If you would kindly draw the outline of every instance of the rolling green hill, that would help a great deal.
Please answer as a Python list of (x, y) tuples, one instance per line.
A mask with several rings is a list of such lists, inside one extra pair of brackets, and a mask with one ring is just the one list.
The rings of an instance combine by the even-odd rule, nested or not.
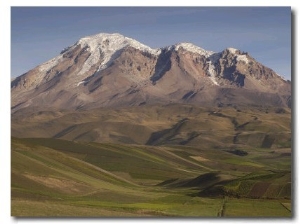
[(84, 142), (79, 142), (50, 138), (13, 138), (12, 143), (11, 178), (12, 216), (25, 217), (42, 216), (53, 217), (103, 217), (170, 216), (205, 217), (218, 216), (240, 216), (241, 212), (236, 202), (254, 208), (263, 202), (266, 208), (264, 213), (249, 210), (243, 215), (272, 217), (283, 216), (291, 217), (291, 159), (287, 149), (272, 150), (263, 148), (248, 149), (246, 155), (237, 155), (231, 151), (217, 149), (208, 149), (190, 146), (158, 146), (127, 144)]

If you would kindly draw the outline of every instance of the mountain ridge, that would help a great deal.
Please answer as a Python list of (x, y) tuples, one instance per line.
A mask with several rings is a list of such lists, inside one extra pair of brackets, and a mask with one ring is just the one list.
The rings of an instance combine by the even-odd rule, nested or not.
[[(237, 104), (244, 103), (261, 105), (256, 98), (258, 93), (273, 94), (273, 98), (278, 101), (275, 106), (290, 106), (291, 88), (290, 82), (285, 80), (271, 69), (258, 62), (247, 53), (233, 48), (227, 48), (221, 52), (207, 51), (191, 43), (180, 43), (157, 49), (153, 49), (135, 40), (117, 33), (111, 34), (102, 33), (82, 38), (73, 45), (63, 49), (59, 55), (11, 81), (12, 97), (12, 112), (27, 106), (46, 105), (70, 108), (87, 107), (96, 107), (141, 105), (147, 103), (160, 103), (180, 102), (196, 104)], [(235, 95), (231, 100), (226, 96), (221, 94), (225, 91)], [(270, 96), (263, 96), (264, 100)]]

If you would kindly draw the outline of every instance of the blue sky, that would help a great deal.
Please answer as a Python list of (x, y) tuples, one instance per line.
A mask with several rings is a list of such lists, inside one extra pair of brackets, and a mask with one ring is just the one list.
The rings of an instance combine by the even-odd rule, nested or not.
[(102, 32), (111, 33), (116, 32), (135, 39), (153, 48), (166, 46), (181, 42), (190, 42), (207, 50), (218, 52), (228, 47), (233, 47), (247, 52), (258, 61), (272, 69), (287, 79), (291, 79), (291, 7), (286, 7), (11, 7), (11, 76), (16, 77), (59, 54), (62, 49), (73, 44), (82, 37)]

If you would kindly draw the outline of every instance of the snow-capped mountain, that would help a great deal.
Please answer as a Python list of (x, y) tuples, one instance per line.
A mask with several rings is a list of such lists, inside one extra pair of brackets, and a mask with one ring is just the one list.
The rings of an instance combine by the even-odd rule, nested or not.
[(220, 52), (207, 51), (190, 43), (181, 43), (158, 49), (153, 49), (135, 40), (119, 34), (100, 33), (96, 35), (84, 37), (73, 45), (62, 50), (58, 56), (40, 65), (15, 79), (11, 82), (12, 100), (12, 111), (31, 106), (67, 108), (87, 108), (121, 106), (139, 105), (157, 103), (188, 103), (200, 105), (222, 105), (231, 104), (283, 106), (290, 106), (291, 90), (291, 84), (273, 71), (258, 62), (247, 53), (233, 48), (228, 48)]

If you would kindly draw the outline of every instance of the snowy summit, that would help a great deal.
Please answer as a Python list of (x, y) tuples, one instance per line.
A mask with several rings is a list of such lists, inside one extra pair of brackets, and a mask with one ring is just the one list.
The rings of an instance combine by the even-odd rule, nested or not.
[(128, 46), (130, 46), (139, 50), (144, 51), (150, 53), (154, 55), (158, 55), (161, 51), (158, 49), (153, 49), (133, 39), (124, 36), (118, 33), (109, 34), (107, 33), (101, 33), (94, 35), (85, 37), (79, 40), (75, 45), (81, 45), (81, 47), (86, 47), (89, 52), (91, 52), (91, 56), (88, 59), (85, 64), (86, 66), (82, 70), (81, 74), (85, 73), (90, 67), (98, 61), (100, 57), (104, 59), (103, 60), (98, 70), (105, 69), (115, 57), (117, 57), (120, 50)]
[(204, 56), (207, 57), (211, 56), (214, 52), (212, 51), (207, 51), (191, 43), (180, 43), (175, 45), (175, 50), (177, 50), (181, 47), (186, 50), (191, 52), (199, 54)]

